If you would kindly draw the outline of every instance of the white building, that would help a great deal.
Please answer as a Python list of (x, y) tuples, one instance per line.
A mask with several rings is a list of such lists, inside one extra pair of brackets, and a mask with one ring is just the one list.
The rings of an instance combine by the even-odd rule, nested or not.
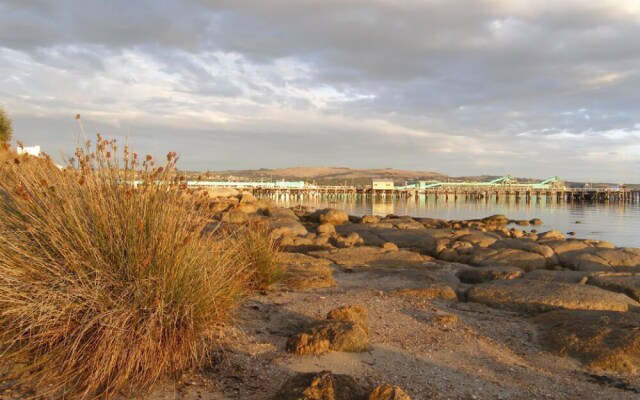
[(372, 183), (371, 186), (373, 190), (387, 190), (394, 189), (394, 181), (391, 179), (372, 179)]
[(38, 146), (24, 147), (17, 147), (16, 151), (18, 155), (28, 154), (29, 155), (39, 157), (41, 152), (41, 149), (39, 145)]

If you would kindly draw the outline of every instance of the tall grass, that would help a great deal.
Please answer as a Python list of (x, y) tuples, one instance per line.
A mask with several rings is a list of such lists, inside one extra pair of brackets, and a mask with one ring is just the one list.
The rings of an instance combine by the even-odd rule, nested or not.
[(50, 159), (20, 156), (4, 150), (0, 167), (0, 358), (3, 364), (16, 366), (6, 380), (37, 389), (37, 393), (66, 398), (112, 398), (118, 394), (131, 395), (149, 390), (160, 377), (175, 374), (205, 361), (212, 334), (227, 317), (247, 286), (250, 276), (246, 242), (221, 235), (202, 234), (208, 219), (192, 200), (199, 194), (190, 192), (176, 174), (176, 154), (170, 152), (161, 167), (151, 156), (139, 157), (125, 146), (118, 160), (116, 143), (98, 137), (94, 148), (88, 143), (80, 148), (65, 168), (57, 168)]
[(268, 288), (273, 284), (281, 280), (285, 271), (280, 259), (280, 246), (270, 233), (265, 225), (257, 224), (250, 224), (240, 231), (240, 243), (242, 247), (242, 253), (247, 257), (248, 267), (248, 274), (247, 287), (253, 290), (263, 290)]

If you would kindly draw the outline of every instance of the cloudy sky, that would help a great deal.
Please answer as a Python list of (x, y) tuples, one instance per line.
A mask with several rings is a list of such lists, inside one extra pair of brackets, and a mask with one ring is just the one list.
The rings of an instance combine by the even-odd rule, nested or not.
[(299, 166), (389, 167), (436, 171), (452, 175), (492, 174), (640, 183), (640, 2), (634, 0), (270, 0), (94, 1), (0, 0), (0, 103), (14, 120), (15, 139), (42, 146), (51, 155), (72, 151), (80, 132), (74, 116), (80, 113), (89, 136), (97, 131), (130, 143), (140, 152), (163, 156), (169, 149), (180, 152), (182, 169), (227, 169)]

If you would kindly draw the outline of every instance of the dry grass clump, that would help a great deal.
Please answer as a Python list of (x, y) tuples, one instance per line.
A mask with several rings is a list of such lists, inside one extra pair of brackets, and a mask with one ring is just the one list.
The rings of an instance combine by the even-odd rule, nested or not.
[(261, 247), (254, 249), (246, 243), (219, 235), (202, 234), (208, 219), (194, 204), (185, 183), (175, 176), (176, 154), (170, 152), (163, 166), (157, 166), (150, 155), (141, 160), (125, 146), (122, 160), (116, 160), (116, 143), (99, 137), (93, 151), (88, 143), (77, 151), (66, 168), (57, 168), (50, 159), (19, 156), (5, 149), (0, 167), (0, 356), (4, 365), (12, 365), (13, 371), (5, 380), (53, 397), (78, 398), (111, 398), (119, 394), (127, 396), (146, 391), (162, 376), (175, 374), (205, 361), (211, 334), (227, 316), (247, 286), (249, 257), (243, 253), (251, 249), (256, 261), (268, 257)]
[(246, 255), (248, 259), (248, 276), (247, 285), (250, 289), (257, 290), (263, 290), (282, 280), (285, 270), (284, 266), (280, 258), (280, 246), (264, 225), (249, 225), (240, 232), (240, 242), (243, 249), (242, 253)]

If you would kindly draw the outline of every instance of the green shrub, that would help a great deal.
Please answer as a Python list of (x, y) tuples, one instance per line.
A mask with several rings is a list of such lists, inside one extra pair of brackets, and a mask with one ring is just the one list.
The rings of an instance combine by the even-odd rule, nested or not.
[(50, 160), (4, 152), (0, 173), (0, 350), (4, 366), (11, 365), (14, 371), (4, 379), (48, 396), (71, 398), (112, 398), (119, 394), (131, 395), (149, 390), (156, 380), (204, 363), (216, 328), (226, 319), (248, 285), (248, 257), (243, 242), (230, 237), (202, 233), (207, 221), (206, 216), (194, 206), (196, 193), (191, 193), (175, 174), (176, 153), (168, 153), (166, 163), (160, 168), (149, 155), (141, 160), (125, 146), (122, 160), (116, 160), (116, 143), (99, 137), (94, 151), (88, 144), (76, 152), (75, 159), (68, 159), (68, 167), (59, 170)]
[(7, 115), (4, 109), (0, 106), (0, 143), (7, 143), (11, 140), (13, 133), (12, 121)]

